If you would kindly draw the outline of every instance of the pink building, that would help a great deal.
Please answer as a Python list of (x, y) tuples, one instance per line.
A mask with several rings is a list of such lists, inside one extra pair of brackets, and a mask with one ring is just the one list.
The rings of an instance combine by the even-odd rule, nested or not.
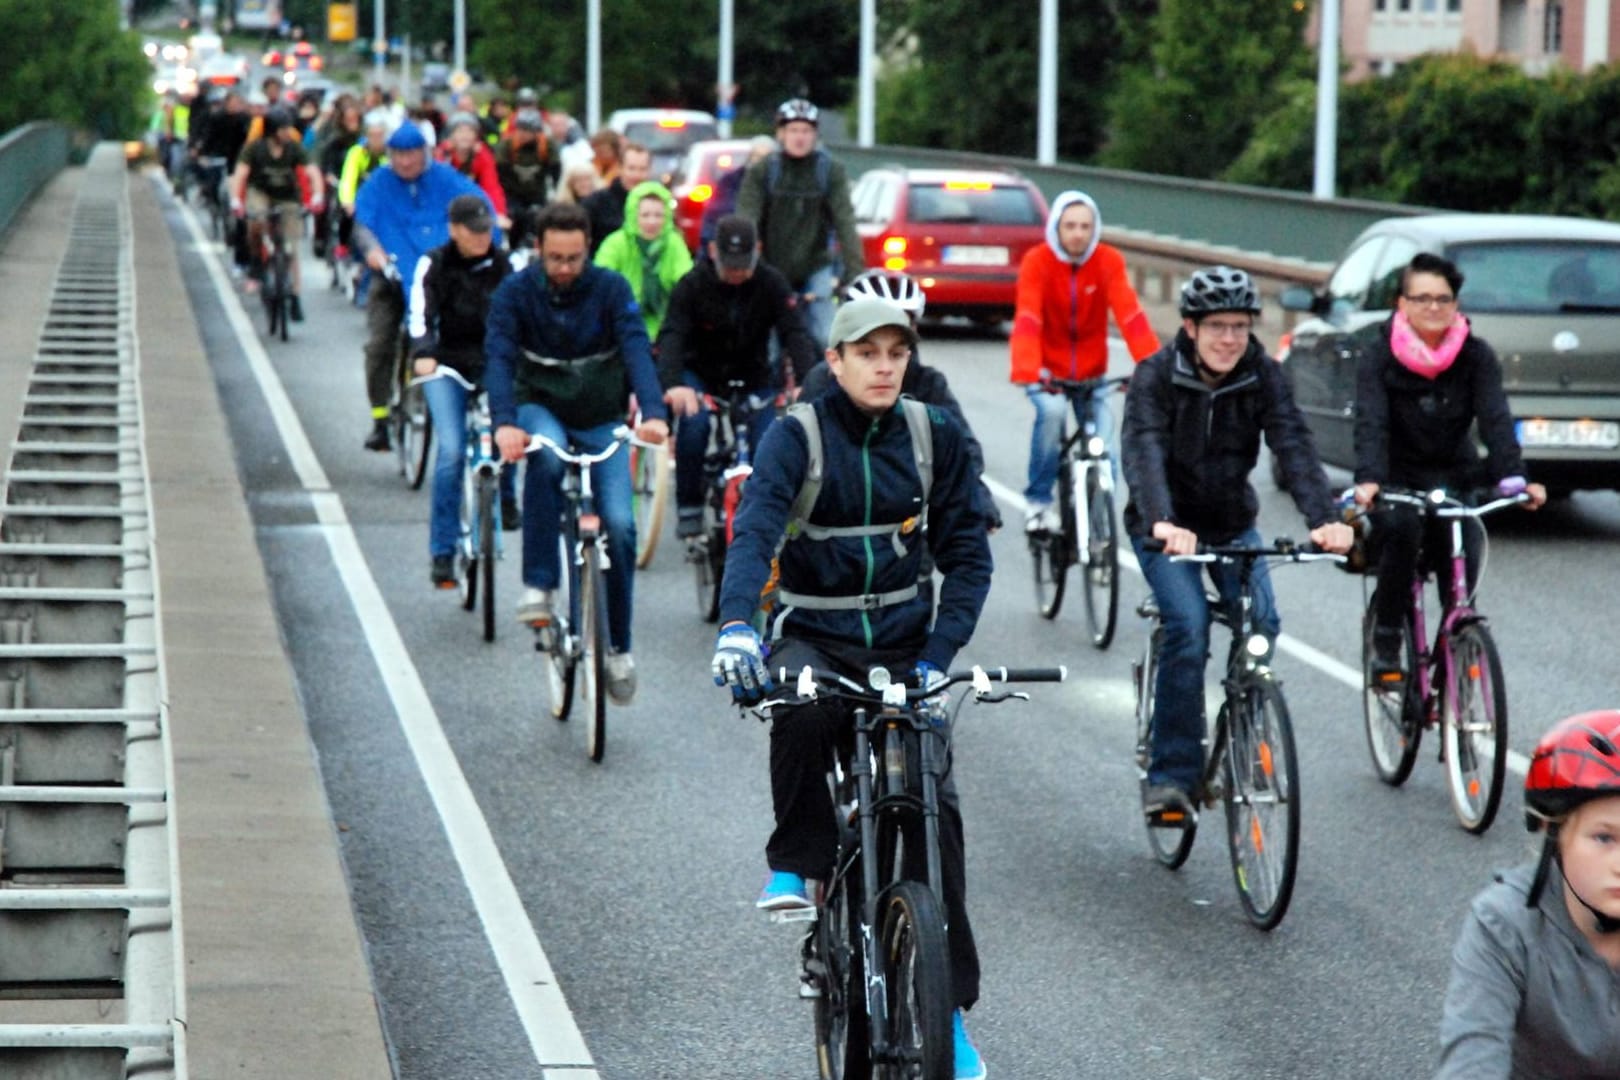
[(1620, 56), (1620, 0), (1342, 0), (1342, 52), (1351, 80), (1390, 72), (1414, 55), (1430, 52), (1471, 51), (1480, 55), (1513, 57), (1529, 72), (1539, 75), (1558, 63), (1575, 70), (1586, 70)]

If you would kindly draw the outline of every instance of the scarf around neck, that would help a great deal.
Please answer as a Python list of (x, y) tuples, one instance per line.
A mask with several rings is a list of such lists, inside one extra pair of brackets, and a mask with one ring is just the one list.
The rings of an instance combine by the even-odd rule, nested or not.
[(667, 297), (665, 287), (659, 275), (659, 266), (664, 249), (665, 233), (650, 242), (638, 234), (635, 238), (642, 264), (642, 292), (640, 303), (643, 312), (658, 317), (662, 315)]
[(1404, 313), (1398, 311), (1393, 319), (1390, 343), (1392, 352), (1398, 362), (1408, 370), (1424, 378), (1433, 380), (1451, 367), (1470, 331), (1470, 326), (1466, 317), (1458, 313), (1437, 346), (1431, 349), (1419, 336)]

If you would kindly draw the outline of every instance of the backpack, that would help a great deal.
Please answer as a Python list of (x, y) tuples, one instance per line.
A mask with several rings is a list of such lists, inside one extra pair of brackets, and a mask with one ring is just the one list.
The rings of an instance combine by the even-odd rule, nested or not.
[(802, 537), (816, 542), (842, 536), (890, 536), (898, 552), (903, 550), (899, 536), (915, 528), (926, 529), (928, 501), (932, 490), (934, 456), (931, 405), (904, 395), (900, 401), (909, 431), (914, 462), (922, 489), (923, 512), (916, 518), (886, 525), (828, 527), (812, 525), (808, 519), (823, 486), (825, 463), (819, 420), (811, 402), (799, 402), (789, 407), (785, 415), (797, 419), (807, 439), (806, 474), (790, 509), (788, 522), (773, 557), (770, 576), (761, 594), (761, 602), (753, 624), (762, 631), (778, 603), (810, 610), (866, 610), (907, 601), (919, 594), (917, 584), (885, 594), (827, 597), (794, 593), (781, 587), (779, 577), (780, 553), (789, 540)]
[[(783, 170), (783, 153), (778, 150), (773, 152), (766, 158), (766, 170), (764, 179), (765, 197), (767, 203), (773, 195)], [(816, 160), (816, 184), (819, 195), (825, 199), (830, 189), (831, 158), (824, 150), (818, 149), (813, 153)]]

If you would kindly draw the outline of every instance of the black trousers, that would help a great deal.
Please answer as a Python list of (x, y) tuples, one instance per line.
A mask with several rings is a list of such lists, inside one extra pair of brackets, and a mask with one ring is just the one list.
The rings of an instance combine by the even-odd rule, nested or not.
[[(765, 850), (770, 868), (822, 880), (830, 877), (837, 851), (838, 823), (827, 779), (835, 753), (849, 754), (853, 745), (852, 708), (847, 703), (825, 698), (799, 705), (774, 708), (770, 752), (770, 770), (776, 825)], [(965, 851), (962, 819), (954, 780), (948, 774), (939, 789), (940, 808), (939, 829), (942, 880), (955, 1005), (970, 1009), (979, 996), (980, 963), (965, 903)], [(909, 677), (916, 654), (839, 645), (836, 655), (821, 644), (787, 638), (774, 646), (770, 658), (771, 668), (787, 667), (789, 680), (805, 665), (832, 670), (865, 684), (868, 670), (877, 665), (888, 667), (896, 678)]]
[[(1393, 629), (1402, 626), (1410, 606), (1411, 582), (1420, 562), (1435, 571), (1440, 598), (1447, 600), (1451, 594), (1450, 533), (1452, 519), (1430, 518), (1415, 507), (1400, 505), (1377, 514), (1374, 543), (1379, 547), (1376, 606), (1378, 626)], [(1461, 519), (1469, 588), (1473, 589), (1478, 577), (1479, 525), (1473, 519)]]

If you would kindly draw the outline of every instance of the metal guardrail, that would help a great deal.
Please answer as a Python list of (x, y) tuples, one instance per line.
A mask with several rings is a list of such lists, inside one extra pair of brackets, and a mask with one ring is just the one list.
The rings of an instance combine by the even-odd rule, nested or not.
[(66, 126), (52, 122), (34, 122), (13, 130), (0, 138), (0, 235), (4, 234), (18, 212), (47, 181), (53, 177), (68, 163), (71, 144), (70, 131)]

